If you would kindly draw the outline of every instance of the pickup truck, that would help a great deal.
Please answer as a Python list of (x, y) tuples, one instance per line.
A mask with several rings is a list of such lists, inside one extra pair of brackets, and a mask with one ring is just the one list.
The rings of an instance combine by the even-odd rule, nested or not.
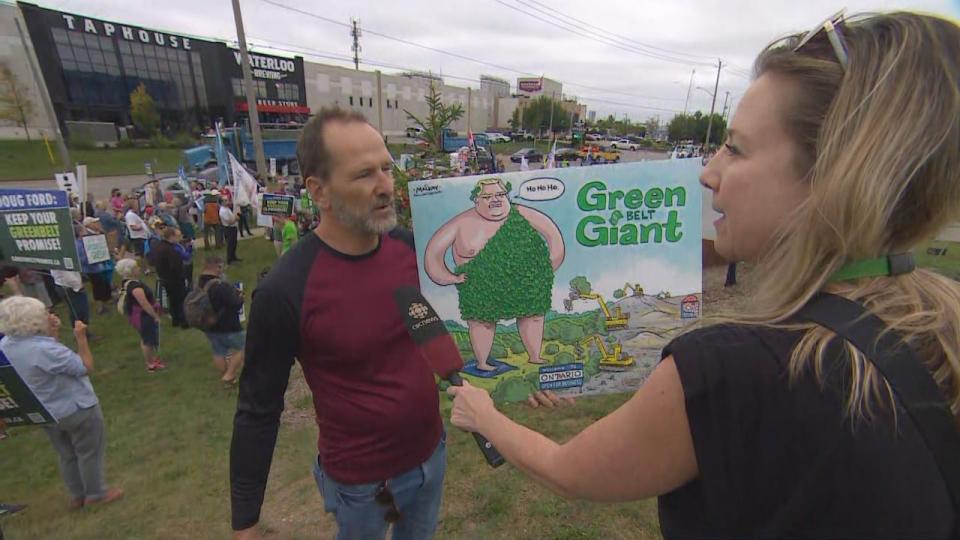
[(534, 140), (534, 136), (530, 133), (525, 130), (521, 129), (513, 132), (512, 134), (513, 140), (518, 141), (525, 141), (529, 140), (530, 141)]
[(579, 152), (579, 156), (585, 160), (589, 154), (595, 161), (602, 163), (616, 163), (620, 161), (621, 155), (616, 149), (605, 149), (599, 146), (582, 146)]

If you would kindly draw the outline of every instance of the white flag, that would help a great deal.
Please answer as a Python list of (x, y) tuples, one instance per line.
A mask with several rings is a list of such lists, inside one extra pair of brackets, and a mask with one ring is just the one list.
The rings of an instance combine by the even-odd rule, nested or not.
[(255, 208), (259, 210), (258, 185), (256, 181), (253, 177), (230, 152), (228, 154), (233, 175), (235, 192), (234, 195), (234, 202), (239, 206), (251, 205)]

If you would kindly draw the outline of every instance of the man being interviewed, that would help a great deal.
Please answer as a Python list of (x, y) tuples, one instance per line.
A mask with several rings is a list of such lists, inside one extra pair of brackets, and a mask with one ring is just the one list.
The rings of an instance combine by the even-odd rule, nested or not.
[(390, 523), (394, 524), (393, 539), (431, 539), (437, 524), (445, 466), (445, 445), (435, 378), (393, 304), (393, 292), (402, 286), (418, 286), (418, 274), (411, 233), (395, 228), (393, 161), (380, 135), (359, 113), (325, 108), (306, 125), (298, 145), (298, 157), (311, 197), (324, 216), (319, 226), (281, 258), (257, 288), (253, 296), (231, 451), (232, 524), (236, 538), (260, 538), (257, 528), (291, 365), (297, 357), (313, 394), (319, 432), (318, 455), (312, 467), (327, 511), (334, 514), (339, 531), (337, 538), (384, 538)]

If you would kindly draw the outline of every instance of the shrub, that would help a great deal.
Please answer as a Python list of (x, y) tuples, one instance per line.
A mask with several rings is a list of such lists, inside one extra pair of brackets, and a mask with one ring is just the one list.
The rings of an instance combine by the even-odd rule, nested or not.
[(176, 134), (173, 140), (174, 146), (178, 148), (189, 148), (197, 145), (198, 141), (189, 132), (181, 131)]
[(136, 146), (135, 142), (129, 138), (125, 138), (127, 139), (122, 139), (118, 141), (116, 147), (120, 149), (126, 149), (135, 148)]
[(561, 351), (558, 345), (554, 343), (550, 343), (545, 346), (544, 353), (550, 355), (555, 355)]
[(172, 141), (166, 137), (161, 134), (152, 136), (149, 140), (149, 147), (159, 149), (171, 148), (175, 148), (176, 144)]

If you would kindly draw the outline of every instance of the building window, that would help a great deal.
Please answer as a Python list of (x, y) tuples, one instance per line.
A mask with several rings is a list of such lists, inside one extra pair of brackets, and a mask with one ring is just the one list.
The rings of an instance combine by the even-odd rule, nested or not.
[(299, 92), (299, 86), (295, 84), (285, 83), (277, 83), (276, 86), (278, 95), (277, 98), (282, 100), (299, 101), (300, 97)]
[(353, 96), (349, 96), (349, 102), (350, 106), (352, 106), (354, 105), (354, 101)]
[(387, 109), (391, 109), (392, 108), (391, 104), (391, 100), (387, 99), (386, 102)]
[(371, 96), (369, 99), (368, 97), (368, 106), (372, 108), (373, 106), (373, 101)]

